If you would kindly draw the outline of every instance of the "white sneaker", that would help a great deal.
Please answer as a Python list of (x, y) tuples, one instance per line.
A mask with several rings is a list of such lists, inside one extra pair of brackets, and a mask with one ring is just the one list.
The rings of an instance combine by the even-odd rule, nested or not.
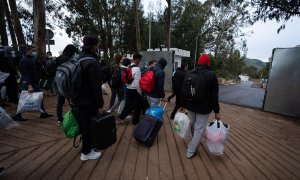
[(97, 159), (101, 157), (102, 153), (101, 155), (101, 152), (95, 152), (93, 149), (89, 154), (85, 155), (83, 153), (81, 154), (81, 158), (80, 158), (82, 161), (91, 160)]

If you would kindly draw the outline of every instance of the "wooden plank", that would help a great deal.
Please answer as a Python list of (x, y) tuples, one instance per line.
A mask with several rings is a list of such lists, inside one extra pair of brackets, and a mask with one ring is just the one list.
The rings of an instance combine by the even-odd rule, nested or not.
[(23, 124), (21, 125), (23, 126), (18, 126), (14, 128), (22, 130), (26, 129), (27, 132), (36, 133), (34, 134), (42, 135), (54, 138), (61, 138), (65, 137), (61, 129), (61, 133), (58, 132), (50, 129), (39, 127), (34, 125), (30, 125), (25, 123)]
[(134, 179), (140, 180), (141, 179), (146, 179), (147, 175), (148, 155), (148, 147), (147, 147), (143, 144), (138, 144), (138, 151), (137, 160), (136, 164), (135, 171)]
[(119, 125), (117, 131), (117, 141), (114, 145), (107, 149), (106, 149), (97, 165), (96, 166), (94, 170), (90, 175), (89, 179), (95, 179), (93, 180), (103, 179), (106, 175), (106, 174), (111, 162), (115, 155), (117, 149), (122, 139), (127, 125)]
[[(8, 171), (10, 167), (21, 161), (22, 161), (22, 159), (26, 158), (26, 156), (30, 154), (32, 152), (39, 148), (38, 146), (34, 146), (36, 147), (32, 147), (28, 148), (18, 151), (13, 152), (10, 157), (3, 160), (1, 160), (1, 166), (5, 167)], [(10, 174), (5, 173), (8, 175)]]
[(30, 168), (30, 167), (28, 163), (30, 163), (40, 156), (49, 148), (55, 144), (56, 143), (50, 142), (52, 143), (46, 143), (40, 146), (35, 150), (31, 152), (31, 153), (27, 155), (22, 159), (16, 163), (11, 167), (8, 169), (7, 174), (9, 174), (12, 179), (20, 179), (24, 178), (23, 174), (24, 172), (22, 171)]
[[(138, 150), (138, 144), (131, 134), (131, 137), (127, 137), (130, 138), (130, 145), (127, 154), (124, 164), (121, 176), (120, 175), (120, 179), (127, 180), (127, 179), (129, 180), (134, 179), (135, 170), (137, 158)], [(133, 135), (134, 128), (135, 127), (132, 126), (128, 127), (132, 133)]]
[[(157, 136), (157, 137), (154, 142), (152, 146), (150, 147), (149, 148), (148, 160), (147, 173), (147, 179), (160, 179), (160, 173), (159, 158), (158, 145), (158, 141), (160, 141), (160, 136)], [(158, 135), (162, 132), (160, 131), (159, 131)]]
[[(166, 128), (162, 127), (159, 134), (158, 135), (158, 155), (159, 159), (160, 175), (160, 179), (174, 179), (174, 178), (171, 165), (171, 160), (169, 159), (174, 158), (169, 156), (169, 150), (167, 144), (168, 139), (166, 138), (165, 129)], [(170, 121), (167, 119), (165, 119), (165, 121)]]
[(51, 138), (51, 137), (38, 134), (37, 134), (30, 132), (17, 129), (16, 129), (13, 128), (8, 131), (4, 131), (1, 133), (5, 134), (10, 135), (16, 138), (21, 139), (25, 139), (32, 142), (38, 143), (42, 143), (47, 142), (53, 140), (53, 138)]
[(164, 118), (164, 123), (163, 125), (167, 141), (168, 151), (169, 149), (169, 155), (171, 162), (171, 166), (174, 174), (173, 175), (174, 179), (182, 180), (187, 178), (186, 177), (184, 171), (183, 165), (182, 165), (180, 157), (181, 155), (178, 151), (177, 146), (172, 129), (170, 122), (165, 119)]
[[(128, 125), (125, 127), (127, 127), (123, 136), (118, 146), (114, 156), (106, 173), (106, 177), (105, 175), (104, 179), (119, 179), (121, 175), (124, 164), (128, 151), (129, 143), (132, 135), (132, 126), (134, 125)], [(131, 128), (129, 128), (130, 126)]]
[(58, 161), (64, 158), (65, 154), (73, 148), (72, 146), (73, 144), (73, 140), (65, 138), (66, 139), (63, 139), (58, 142), (60, 144), (53, 146), (54, 147), (50, 150), (54, 152), (49, 152), (49, 154), (52, 153), (44, 162), (45, 163), (40, 164), (39, 168), (35, 171), (29, 176), (28, 175), (27, 179), (40, 179), (48, 173), (48, 171), (56, 165)]
[(33, 146), (38, 145), (38, 143), (30, 141), (26, 139), (21, 139), (14, 137), (13, 136), (9, 134), (10, 135), (6, 135), (4, 134), (0, 139), (0, 144), (4, 144), (5, 147), (6, 145), (16, 148), (24, 148)]

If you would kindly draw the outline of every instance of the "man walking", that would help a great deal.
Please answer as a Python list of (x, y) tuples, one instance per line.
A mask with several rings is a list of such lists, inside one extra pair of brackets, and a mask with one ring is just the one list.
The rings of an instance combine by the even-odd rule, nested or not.
[[(26, 55), (20, 60), (20, 64), (21, 80), (23, 84), (23, 90), (28, 90), (28, 93), (39, 92), (41, 91), (39, 83), (41, 72), (41, 63), (40, 61), (36, 59), (38, 55), (38, 53), (35, 48), (34, 46), (27, 46), (26, 51)], [(45, 111), (45, 109), (44, 104), (42, 100), (40, 114), (40, 118), (48, 118), (54, 116), (49, 114)], [(13, 115), (13, 120), (18, 121), (22, 121), (27, 120), (22, 118), (21, 113)]]
[(92, 117), (98, 114), (98, 112), (102, 112), (102, 108), (104, 103), (102, 95), (101, 82), (100, 65), (97, 60), (97, 53), (98, 37), (88, 35), (83, 38), (83, 42), (82, 51), (80, 55), (79, 54), (79, 59), (88, 57), (89, 59), (84, 60), (81, 62), (81, 66), (83, 73), (82, 87), (76, 97), (71, 98), (71, 102), (74, 106), (73, 110), (76, 118), (79, 124), (82, 137), (82, 146), (81, 155), (80, 159), (84, 161), (92, 159), (97, 159), (101, 156), (101, 152), (97, 152), (92, 149), (91, 138), (91, 128), (90, 126)]
[[(219, 89), (217, 77), (211, 69), (211, 64), (209, 56), (206, 54), (202, 54), (198, 60), (196, 70), (188, 71), (185, 78), (182, 91), (183, 96), (182, 100), (183, 106), (180, 111), (183, 112), (185, 107), (188, 111), (188, 116), (191, 120), (192, 140), (189, 142), (187, 151), (185, 156), (189, 159), (195, 156), (197, 148), (199, 144), (204, 131), (207, 124), (208, 118), (212, 110), (214, 111), (216, 120), (220, 120), (221, 117), (219, 113), (218, 90)], [(191, 86), (187, 88), (185, 85), (186, 79), (196, 83)], [(193, 98), (185, 97), (186, 93), (190, 91), (195, 97)], [(193, 76), (192, 73), (196, 73)]]
[(150, 105), (151, 106), (159, 106), (161, 98), (165, 101), (165, 94), (164, 89), (165, 75), (164, 68), (166, 67), (167, 63), (166, 59), (162, 58), (159, 59), (159, 60), (152, 69), (154, 71), (155, 81), (155, 86), (154, 90), (147, 94), (147, 98)]
[(126, 84), (126, 93), (125, 106), (123, 110), (117, 119), (118, 119), (121, 124), (125, 123), (124, 119), (130, 114), (133, 109), (134, 111), (132, 122), (134, 125), (138, 124), (140, 116), (141, 110), (142, 96), (142, 92), (139, 85), (139, 82), (141, 78), (141, 72), (139, 67), (138, 67), (141, 61), (142, 55), (138, 54), (134, 54), (133, 57), (132, 64), (131, 62), (130, 66), (132, 69), (132, 74), (133, 80), (130, 84)]

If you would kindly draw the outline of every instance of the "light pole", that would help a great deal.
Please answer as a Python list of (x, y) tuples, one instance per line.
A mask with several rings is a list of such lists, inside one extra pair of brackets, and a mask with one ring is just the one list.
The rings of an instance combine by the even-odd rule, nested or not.
[(194, 68), (195, 70), (197, 56), (197, 51), (198, 39), (199, 33), (197, 33), (196, 40), (195, 51), (194, 64)]

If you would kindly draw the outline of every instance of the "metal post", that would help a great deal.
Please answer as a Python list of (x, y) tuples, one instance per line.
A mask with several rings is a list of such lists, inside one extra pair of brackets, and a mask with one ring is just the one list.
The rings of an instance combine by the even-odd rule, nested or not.
[(149, 25), (149, 51), (151, 48), (151, 25), (152, 15), (150, 12)]
[(48, 52), (52, 52), (50, 50), (50, 41), (49, 34), (49, 30), (47, 28), (46, 33), (48, 45)]
[(197, 54), (197, 50), (198, 36), (200, 34), (197, 34), (196, 39), (196, 44), (195, 51), (195, 55), (194, 59), (195, 57), (194, 62), (194, 70), (196, 65), (196, 60), (197, 56), (196, 58)]

